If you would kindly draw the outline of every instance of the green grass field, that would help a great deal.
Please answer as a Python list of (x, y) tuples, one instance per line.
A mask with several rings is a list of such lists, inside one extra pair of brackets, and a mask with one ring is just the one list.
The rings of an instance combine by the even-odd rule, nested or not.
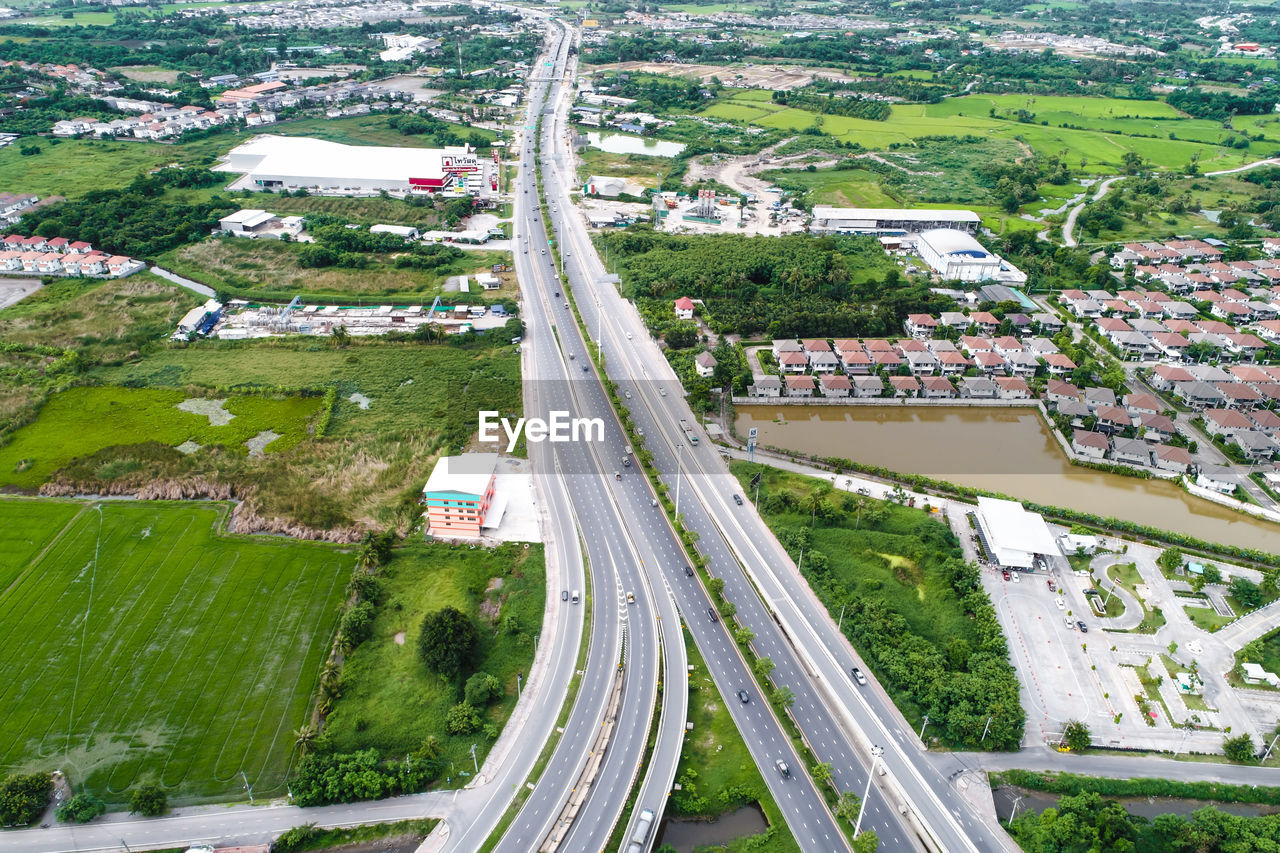
[[(178, 803), (243, 795), (242, 770), (259, 798), (283, 795), (294, 748), (292, 731), (302, 725), (353, 559), (328, 545), (288, 540), (221, 535), (225, 504), (107, 502), (97, 505), (0, 498), (0, 530), (30, 521), (35, 506), (43, 521), (24, 530), (30, 540), (16, 551), (0, 550), (0, 574), (19, 577), (0, 593), (0, 624), (7, 639), (0, 649), (0, 668), (6, 673), (0, 706), (0, 761), (9, 769), (66, 771), (75, 785), (113, 803), (126, 802), (130, 785), (158, 780)], [(80, 512), (70, 523), (58, 524), (78, 508)], [(32, 550), (44, 552), (31, 562)]]
[(92, 190), (124, 186), (136, 176), (179, 159), (179, 147), (143, 142), (80, 140), (53, 140), (42, 138), (35, 142), (42, 151), (35, 156), (21, 156), (18, 144), (0, 148), (0, 185), (11, 187), (10, 191), (35, 193), (42, 197), (57, 195), (73, 198)]
[[(881, 122), (831, 115), (823, 116), (823, 132), (879, 151), (895, 143), (908, 143), (922, 136), (976, 136), (1020, 140), (1041, 154), (1061, 154), (1074, 170), (1082, 165), (1085, 173), (1116, 174), (1125, 152), (1133, 150), (1159, 168), (1183, 168), (1198, 154), (1202, 171), (1231, 167), (1269, 155), (1280, 146), (1280, 134), (1267, 124), (1250, 127), (1271, 135), (1243, 150), (1225, 148), (1218, 144), (1226, 134), (1217, 123), (1181, 116), (1164, 102), (1100, 98), (1075, 98), (1063, 96), (971, 95), (931, 104), (895, 104), (889, 121)], [(721, 99), (702, 112), (706, 116), (795, 132), (814, 126), (817, 114), (772, 103), (768, 92), (742, 91)], [(1004, 118), (1020, 108), (1035, 114), (1034, 122), (1024, 123)]]
[(434, 270), (397, 269), (391, 266), (389, 257), (375, 256), (374, 266), (368, 269), (351, 269), (336, 267), (313, 269), (300, 267), (297, 259), (303, 244), (267, 240), (211, 239), (172, 250), (161, 256), (158, 262), (165, 268), (241, 298), (287, 300), (298, 294), (354, 304), (378, 303), (391, 300), (401, 304), (409, 300), (431, 302), (448, 276), (487, 271), (492, 264), (510, 260), (510, 252), (466, 251), (461, 259)]
[(74, 11), (71, 18), (64, 18), (59, 14), (36, 17), (12, 19), (0, 22), (0, 27), (21, 25), (51, 28), (82, 26), (110, 26), (116, 22), (116, 14), (112, 12)]
[[(488, 708), (484, 720), (500, 730), (516, 703), (516, 673), (528, 673), (545, 606), (545, 572), (542, 546), (511, 543), (492, 550), (418, 542), (399, 549), (382, 573), (386, 589), (385, 601), (380, 605), (371, 636), (343, 663), (343, 693), (327, 720), (327, 730), (338, 752), (374, 747), (384, 756), (401, 756), (418, 748), (429, 734), (440, 739), (443, 760), (454, 761), (459, 769), (471, 769), (470, 744), (478, 741), (477, 757), (482, 764), (492, 741), (482, 735), (449, 736), (444, 716), (460, 700), (456, 688), (428, 672), (417, 655), (417, 639), (423, 616), (450, 605), (473, 617), (480, 627), (481, 643), (475, 669), (497, 676), (504, 686), (504, 696)], [(467, 776), (454, 776), (454, 786), (465, 784)], [(501, 589), (490, 589), (497, 578)]]
[(324, 401), (319, 397), (290, 397), (228, 396), (223, 408), (234, 416), (226, 424), (214, 425), (210, 417), (176, 408), (191, 395), (179, 390), (121, 388), (113, 386), (74, 387), (56, 394), (41, 408), (36, 421), (14, 432), (12, 440), (0, 450), (0, 484), (33, 490), (70, 460), (91, 455), (108, 447), (156, 442), (176, 446), (192, 440), (204, 447), (220, 444), (235, 453), (248, 453), (245, 442), (264, 430), (272, 430), (281, 436), (265, 446), (268, 453), (284, 452), (301, 442)]
[(80, 511), (80, 505), (70, 502), (14, 500), (0, 500), (0, 516), (5, 522), (0, 528), (0, 553), (5, 556), (0, 561), (0, 590), (7, 590), (16, 578), (28, 568), (39, 553)]
[[(355, 116), (336, 119), (308, 118), (281, 122), (271, 126), (262, 132), (290, 136), (305, 136), (354, 145), (372, 145), (402, 147), (438, 147), (440, 143), (434, 134), (405, 135), (389, 125), (389, 116), (378, 114)], [(491, 141), (497, 135), (491, 130), (450, 124), (449, 129), (465, 137), (473, 133)]]

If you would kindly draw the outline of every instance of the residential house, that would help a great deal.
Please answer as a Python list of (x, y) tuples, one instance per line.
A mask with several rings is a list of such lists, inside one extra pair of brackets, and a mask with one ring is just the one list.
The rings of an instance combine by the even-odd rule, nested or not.
[(835, 353), (829, 352), (816, 352), (809, 356), (808, 364), (813, 373), (817, 374), (819, 373), (830, 374), (835, 372), (840, 363)]
[(1109, 434), (1114, 434), (1126, 429), (1132, 425), (1132, 420), (1127, 412), (1119, 406), (1098, 406), (1095, 411), (1098, 429)]
[(958, 375), (962, 374), (971, 366), (970, 362), (966, 359), (959, 352), (953, 351), (944, 351), (936, 354), (940, 367), (941, 372), (945, 375)]
[(902, 359), (897, 352), (890, 350), (875, 350), (867, 352), (876, 367), (882, 367), (888, 370), (893, 370), (902, 364)]
[(870, 372), (872, 364), (872, 360), (865, 350), (860, 349), (839, 351), (839, 357), (842, 368), (847, 375), (864, 375)]
[(1159, 332), (1151, 335), (1150, 339), (1156, 349), (1169, 358), (1180, 361), (1184, 360), (1187, 350), (1191, 347), (1192, 343), (1189, 339), (1179, 334), (1171, 332)]
[(1011, 374), (1028, 378), (1034, 376), (1039, 369), (1040, 365), (1039, 360), (1033, 355), (1025, 351), (1011, 353), (1005, 357), (1007, 368)]
[(1164, 415), (1156, 414), (1143, 414), (1138, 416), (1137, 425), (1141, 431), (1143, 439), (1153, 442), (1164, 442), (1170, 440), (1176, 433), (1176, 428), (1172, 419)]
[(1030, 337), (1023, 339), (1022, 344), (1024, 350), (1039, 358), (1052, 354), (1060, 353), (1058, 347), (1049, 339), (1042, 337)]
[(1193, 320), (1199, 316), (1199, 312), (1189, 303), (1177, 301), (1163, 302), (1161, 307), (1163, 315), (1172, 319)]
[(1225, 398), (1215, 386), (1207, 382), (1196, 380), (1178, 384), (1174, 392), (1185, 404), (1195, 409), (1203, 409), (1221, 405), (1225, 402)]
[(1050, 405), (1058, 405), (1067, 400), (1078, 400), (1080, 392), (1074, 384), (1062, 380), (1048, 379), (1045, 398)]
[(695, 304), (692, 299), (686, 296), (682, 296), (674, 301), (674, 310), (676, 318), (682, 320), (692, 320), (694, 317)]
[(1045, 312), (1031, 314), (1032, 321), (1039, 326), (1042, 333), (1051, 335), (1055, 334), (1065, 328), (1065, 324), (1056, 314)]
[(1271, 410), (1263, 409), (1258, 409), (1248, 413), (1248, 417), (1253, 421), (1256, 430), (1272, 438), (1280, 437), (1280, 416)]
[(992, 380), (986, 377), (962, 377), (960, 381), (960, 396), (973, 399), (995, 399), (999, 391), (999, 386)]
[(841, 398), (849, 397), (853, 386), (848, 376), (842, 375), (823, 375), (818, 378), (819, 386), (824, 397)]
[(816, 385), (813, 375), (789, 375), (784, 377), (786, 396), (790, 398), (808, 398), (814, 395)]
[(938, 325), (938, 321), (928, 314), (917, 313), (909, 315), (904, 324), (906, 332), (913, 338), (920, 340), (932, 337)]
[(894, 376), (889, 378), (894, 397), (916, 397), (920, 392), (920, 382), (915, 376)]
[(921, 397), (927, 399), (955, 398), (955, 389), (951, 382), (944, 377), (928, 376), (920, 380), (922, 389)]
[(947, 326), (961, 332), (968, 328), (970, 321), (968, 317), (961, 312), (942, 312), (939, 317), (939, 321), (940, 325)]
[(123, 277), (145, 268), (145, 265), (140, 261), (124, 256), (111, 256), (105, 262), (109, 274), (116, 277)]
[(1232, 409), (1211, 408), (1205, 410), (1202, 414), (1206, 429), (1213, 436), (1223, 436), (1229, 439), (1243, 432), (1252, 432), (1255, 424), (1246, 416), (1240, 412)]
[(785, 353), (803, 353), (803, 349), (797, 340), (780, 339), (776, 339), (772, 341), (772, 347), (771, 351), (775, 361), (781, 361), (781, 356)]
[[(960, 339), (960, 346), (971, 355), (984, 352), (994, 352), (994, 343), (988, 338), (980, 336), (963, 335)], [(1277, 331), (1277, 338), (1280, 339), (1280, 328)]]
[(1193, 464), (1192, 455), (1184, 448), (1160, 444), (1152, 448), (1152, 457), (1154, 465), (1157, 469), (1175, 472), (1181, 474), (1186, 474)]
[(753, 384), (748, 386), (748, 396), (755, 398), (777, 398), (781, 396), (782, 382), (778, 376), (758, 376), (753, 378)]
[(1063, 376), (1075, 370), (1077, 366), (1069, 357), (1062, 353), (1051, 353), (1043, 356), (1049, 376)]
[(1088, 418), (1091, 414), (1086, 404), (1078, 400), (1070, 399), (1072, 400), (1065, 400), (1057, 404), (1056, 408), (1056, 412), (1071, 419), (1071, 425), (1077, 427), (1082, 427), (1086, 418)]
[(805, 373), (808, 367), (808, 362), (802, 352), (784, 352), (778, 359), (778, 364), (782, 373), (787, 374), (801, 374)]
[(1031, 390), (1025, 379), (1018, 377), (995, 377), (994, 381), (998, 387), (997, 397), (1004, 400), (1031, 399)]
[(1134, 331), (1111, 334), (1112, 341), (1124, 356), (1139, 359), (1144, 359), (1153, 356), (1157, 353), (1157, 347), (1147, 335)]
[(1073, 451), (1079, 455), (1087, 458), (1099, 460), (1104, 459), (1110, 448), (1110, 443), (1107, 437), (1100, 433), (1078, 429), (1074, 429), (1071, 445)]
[(1260, 432), (1252, 431), (1235, 434), (1232, 440), (1248, 459), (1255, 462), (1270, 460), (1280, 448), (1272, 438)]
[(1111, 452), (1112, 461), (1147, 467), (1151, 464), (1151, 458), (1148, 446), (1145, 442), (1137, 439), (1115, 438)]
[(1218, 382), (1213, 384), (1225, 398), (1225, 404), (1228, 408), (1243, 409), (1252, 409), (1262, 401), (1262, 395), (1252, 387), (1246, 384), (1237, 382)]
[(802, 339), (800, 343), (803, 351), (807, 358), (812, 359), (812, 356), (818, 353), (833, 353), (832, 347), (826, 339)]
[(940, 368), (939, 360), (931, 352), (906, 352), (906, 359), (912, 374), (916, 376), (932, 376), (938, 372)]
[(1016, 337), (1010, 336), (1002, 336), (993, 340), (994, 351), (998, 354), (1006, 358), (1013, 353), (1020, 353), (1026, 351), (1022, 344)]
[(696, 374), (703, 378), (709, 378), (714, 375), (715, 369), (717, 365), (717, 360), (708, 352), (701, 352), (694, 358)]
[(1114, 407), (1117, 401), (1114, 392), (1108, 388), (1095, 386), (1086, 388), (1083, 393), (1082, 400), (1089, 408), (1091, 412), (1096, 411), (1098, 407)]
[(1196, 477), (1196, 485), (1226, 494), (1232, 494), (1239, 485), (1240, 481), (1233, 471), (1228, 467), (1206, 464), (1201, 466)]
[(989, 312), (979, 311), (971, 314), (969, 319), (983, 334), (988, 336), (996, 334), (1001, 321)]
[(1129, 414), (1135, 418), (1145, 414), (1158, 415), (1164, 408), (1158, 399), (1151, 394), (1139, 393), (1126, 394), (1122, 401)]
[(1149, 384), (1158, 391), (1166, 392), (1172, 391), (1180, 384), (1193, 381), (1195, 377), (1189, 372), (1182, 368), (1164, 364), (1159, 364), (1153, 369)]
[(986, 374), (989, 375), (996, 373), (1004, 373), (1008, 372), (1008, 365), (1004, 358), (994, 352), (978, 352), (973, 356), (975, 365)]
[(853, 396), (860, 398), (870, 398), (882, 396), (884, 387), (882, 380), (877, 376), (859, 376), (852, 378), (852, 388)]

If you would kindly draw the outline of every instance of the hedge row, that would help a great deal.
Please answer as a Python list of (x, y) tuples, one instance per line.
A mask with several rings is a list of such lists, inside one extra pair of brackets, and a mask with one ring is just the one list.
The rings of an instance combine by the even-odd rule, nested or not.
[(1062, 773), (1035, 772), (1015, 769), (991, 775), (993, 784), (1001, 783), (1055, 794), (1074, 795), (1084, 792), (1096, 792), (1102, 795), (1120, 797), (1171, 797), (1251, 804), (1280, 805), (1280, 787), (1263, 787), (1202, 781), (1184, 782), (1158, 778), (1117, 779)]

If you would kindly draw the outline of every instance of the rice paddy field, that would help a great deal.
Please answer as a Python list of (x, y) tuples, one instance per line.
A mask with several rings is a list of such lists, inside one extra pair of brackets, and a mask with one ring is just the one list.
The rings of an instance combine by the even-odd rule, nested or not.
[[(824, 133), (875, 150), (910, 142), (920, 137), (973, 135), (1022, 141), (1040, 154), (1060, 154), (1073, 169), (1080, 167), (1087, 173), (1116, 174), (1125, 153), (1132, 150), (1159, 168), (1184, 168), (1197, 154), (1202, 171), (1229, 168), (1270, 155), (1280, 148), (1280, 134), (1266, 116), (1248, 124), (1249, 131), (1266, 133), (1271, 138), (1252, 142), (1247, 149), (1231, 149), (1220, 144), (1228, 134), (1215, 122), (1187, 117), (1161, 101), (1017, 95), (967, 95), (932, 104), (895, 104), (890, 119), (882, 122), (832, 115), (821, 116)], [(702, 113), (709, 117), (795, 132), (814, 126), (818, 114), (773, 103), (769, 92), (744, 89), (718, 101)], [(1014, 118), (1020, 109), (1035, 116), (1029, 123)]]
[(7, 771), (64, 769), (74, 784), (115, 805), (127, 801), (130, 787), (145, 781), (160, 782), (176, 804), (221, 798), (243, 791), (242, 771), (258, 797), (281, 795), (294, 753), (293, 731), (303, 724), (354, 559), (329, 545), (281, 538), (229, 536), (221, 532), (227, 508), (221, 504), (111, 501), (97, 504), (3, 497), (0, 502), (0, 630), (7, 639), (0, 647), (0, 763)]

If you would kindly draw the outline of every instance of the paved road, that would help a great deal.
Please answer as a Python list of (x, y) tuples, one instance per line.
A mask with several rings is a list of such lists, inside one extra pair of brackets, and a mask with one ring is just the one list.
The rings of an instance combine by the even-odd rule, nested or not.
[[(1062, 227), (1062, 232), (1064, 244), (1069, 247), (1074, 247), (1078, 245), (1073, 235), (1075, 224), (1078, 216), (1088, 202), (1081, 202), (1070, 211)], [(1120, 180), (1125, 176), (1115, 176), (1101, 182), (1089, 201), (1097, 201), (1104, 197), (1112, 184), (1116, 181)]]
[(1270, 158), (1252, 162), (1235, 168), (1204, 173), (1206, 177), (1211, 177), (1232, 174), (1251, 170), (1258, 167), (1274, 165), (1280, 165), (1280, 158)]

